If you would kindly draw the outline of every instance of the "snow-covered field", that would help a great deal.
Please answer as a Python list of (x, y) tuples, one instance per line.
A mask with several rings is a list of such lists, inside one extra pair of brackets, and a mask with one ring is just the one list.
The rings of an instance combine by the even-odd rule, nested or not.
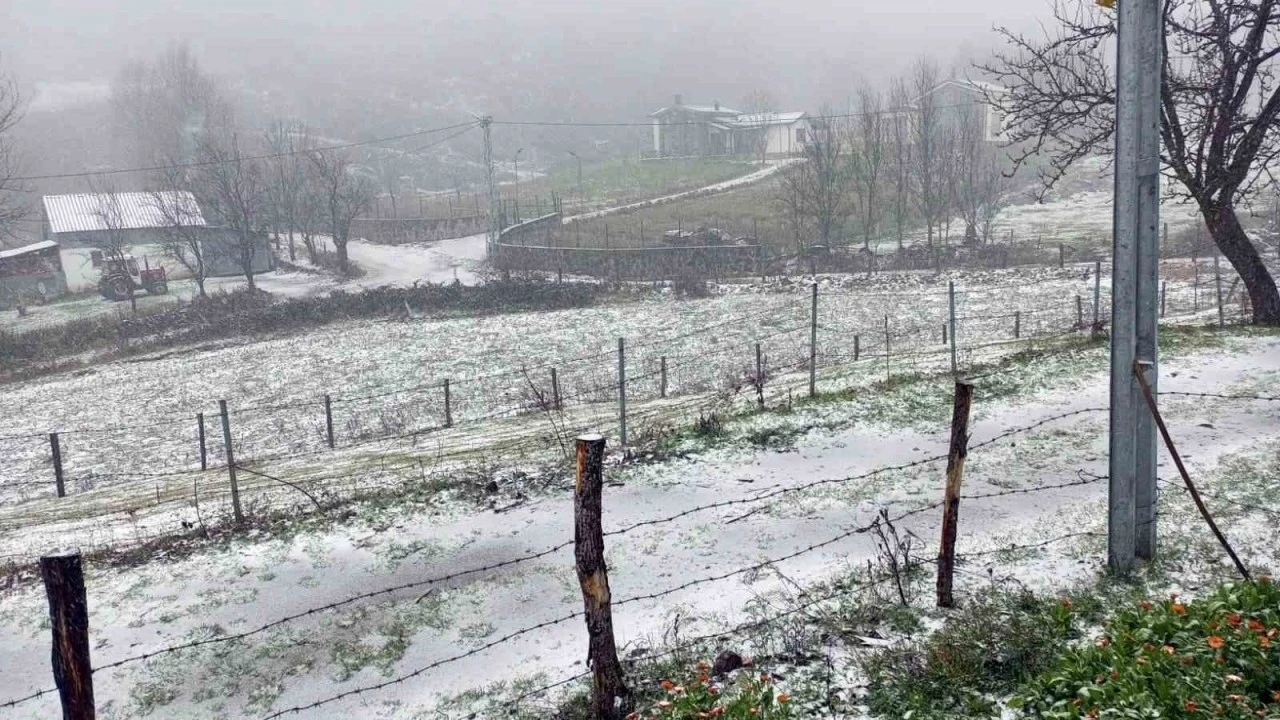
[[(942, 484), (941, 462), (840, 483), (871, 470), (945, 454), (949, 405), (942, 400), (909, 423), (883, 418), (805, 434), (789, 450), (715, 449), (681, 460), (609, 470), (605, 499), (605, 530), (626, 530), (606, 537), (617, 634), (624, 653), (658, 645), (675, 621), (683, 636), (741, 621), (747, 604), (863, 566), (876, 553), (870, 536), (849, 532), (870, 522), (882, 506), (895, 514), (936, 501)], [(95, 674), (99, 717), (258, 718), (413, 674), (404, 681), (288, 715), (303, 718), (449, 718), (477, 708), (483, 718), (502, 715), (473, 697), (442, 708), (439, 702), (496, 683), (523, 679), (536, 686), (583, 671), (586, 644), (570, 547), (531, 560), (406, 589), (283, 623), (246, 638), (172, 653)], [(274, 538), (252, 536), (190, 558), (124, 569), (90, 566), (87, 580), (95, 666), (186, 641), (239, 632), (364, 592), (486, 566), (561, 544), (572, 536), (572, 508), (567, 487), (509, 509), (483, 510), (451, 502), (398, 512), (361, 508), (348, 523)], [(1001, 400), (980, 399), (999, 379), (980, 379), (972, 444), (1071, 411), (1080, 414), (971, 452), (966, 466), (965, 493), (980, 495), (1078, 482), (1080, 471), (1105, 473), (1106, 414), (1087, 411), (1105, 404), (1104, 350), (1081, 357), (1086, 371), (1049, 363), (1031, 395)], [(1105, 482), (963, 502), (959, 552), (969, 554), (1104, 529)], [(1260, 443), (1277, 441), (1275, 404), (1171, 397), (1164, 403), (1172, 430), (1202, 486), (1217, 490), (1225, 459), (1254, 453)], [(1230, 340), (1227, 347), (1168, 359), (1163, 368), (1165, 390), (1271, 394), (1280, 388), (1280, 341), (1268, 336)], [(50, 686), (45, 601), (39, 584), (28, 583), (7, 593), (0, 609), (0, 656), (8, 661), (0, 680), (0, 701)], [(1044, 591), (1096, 574), (1105, 555), (1099, 539), (1089, 536), (1017, 553), (996, 553), (962, 566), (961, 587), (987, 584), (987, 567)], [(1246, 563), (1274, 558), (1274, 532), (1245, 518), (1228, 531), (1247, 540)], [(932, 510), (903, 519), (898, 526), (924, 538), (928, 555), (940, 513)], [(56, 714), (56, 699), (45, 697), (6, 711), (0, 717), (43, 718)], [(1161, 527), (1181, 531), (1190, 526), (1189, 509), (1162, 506)], [(732, 499), (739, 503), (627, 530), (633, 524)], [(868, 394), (837, 405), (796, 412), (846, 412), (877, 400)], [(761, 571), (734, 571), (784, 557)]]

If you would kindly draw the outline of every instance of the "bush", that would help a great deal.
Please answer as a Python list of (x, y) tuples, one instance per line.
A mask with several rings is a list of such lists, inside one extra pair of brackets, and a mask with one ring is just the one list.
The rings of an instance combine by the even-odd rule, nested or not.
[(1028, 592), (992, 592), (977, 598), (922, 643), (889, 648), (869, 658), (864, 665), (868, 679), (868, 705), (875, 714), (891, 717), (912, 716), (922, 718), (987, 715), (996, 707), (993, 698), (1007, 695), (1050, 663), (1065, 640), (1078, 635), (1077, 623), (1080, 613), (1068, 599), (1042, 598)]
[(1010, 705), (1023, 708), (1027, 716), (1045, 718), (1183, 718), (1216, 717), (1241, 720), (1258, 717), (1280, 718), (1280, 592), (1272, 582), (1225, 584), (1204, 600), (1184, 604), (1174, 599), (1159, 603), (1144, 601), (1115, 615), (1095, 642), (1068, 650), (1012, 700)]
[(627, 716), (629, 720), (692, 720), (715, 717), (724, 720), (788, 720), (796, 716), (792, 713), (788, 694), (778, 692), (768, 674), (753, 674), (748, 668), (738, 672), (732, 679), (721, 682), (709, 676), (710, 664), (701, 661), (691, 671), (688, 678), (679, 683), (666, 679), (661, 680), (659, 698), (642, 704), (641, 708)]

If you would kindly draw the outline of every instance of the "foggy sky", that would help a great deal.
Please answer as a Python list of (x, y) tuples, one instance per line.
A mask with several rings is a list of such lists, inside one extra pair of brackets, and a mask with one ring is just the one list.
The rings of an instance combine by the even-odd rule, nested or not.
[(205, 66), (234, 84), (348, 83), (367, 86), (371, 79), (398, 92), (439, 96), (449, 78), (505, 77), (540, 94), (583, 94), (605, 86), (629, 88), (627, 107), (608, 97), (612, 117), (627, 116), (683, 93), (687, 100), (736, 102), (751, 88), (766, 87), (786, 106), (812, 110), (821, 102), (842, 102), (860, 77), (875, 82), (906, 67), (915, 56), (928, 51), (946, 68), (983, 54), (994, 43), (993, 24), (1027, 28), (1049, 12), (1045, 0), (809, 0), (799, 3), (768, 0), (344, 0), (30, 0), (5, 0), (0, 11), (0, 42), (5, 62), (22, 82), (107, 80), (126, 59), (150, 57), (174, 40), (187, 41)]

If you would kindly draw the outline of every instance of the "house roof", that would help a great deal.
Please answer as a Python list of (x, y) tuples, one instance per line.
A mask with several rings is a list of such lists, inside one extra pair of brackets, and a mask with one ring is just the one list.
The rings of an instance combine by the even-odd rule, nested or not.
[(42, 241), (36, 243), (12, 249), (0, 251), (0, 259), (7, 259), (52, 248), (56, 248), (60, 245), (54, 241)]
[(741, 114), (728, 123), (737, 128), (757, 128), (761, 126), (788, 125), (793, 124), (806, 117), (807, 113), (801, 111), (780, 113), (776, 112)]
[(690, 105), (683, 104), (663, 107), (649, 115), (651, 117), (656, 117), (676, 111), (682, 111), (694, 114), (708, 115), (718, 117), (735, 117), (741, 114), (739, 111), (721, 105), (718, 109), (713, 105)]
[(983, 81), (978, 81), (961, 78), (951, 78), (940, 83), (928, 92), (932, 93), (949, 86), (961, 88), (962, 89), (985, 94), (991, 93), (1000, 94), (1008, 93), (1009, 89), (997, 84)]
[[(42, 198), (51, 233), (56, 233), (143, 229), (169, 227), (175, 224), (190, 227), (204, 227), (206, 223), (195, 197), (188, 191), (160, 191), (84, 194), (50, 195)], [(168, 213), (161, 208), (169, 208)]]

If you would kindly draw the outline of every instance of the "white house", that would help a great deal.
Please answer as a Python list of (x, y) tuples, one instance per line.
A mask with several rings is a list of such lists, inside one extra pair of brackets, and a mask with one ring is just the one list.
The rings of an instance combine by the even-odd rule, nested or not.
[(984, 139), (991, 143), (1007, 142), (1010, 123), (1004, 109), (999, 106), (999, 99), (1009, 93), (1008, 89), (992, 83), (956, 78), (952, 78), (941, 83), (929, 92), (940, 111), (944, 122), (957, 122), (964, 112), (978, 113)]
[(785, 112), (745, 113), (723, 106), (717, 101), (707, 105), (684, 105), (681, 95), (676, 95), (674, 104), (662, 108), (650, 114), (653, 130), (653, 155), (660, 157), (739, 155), (759, 155), (761, 142), (766, 143), (766, 154), (773, 156), (794, 154), (802, 149), (808, 133), (808, 120), (805, 112)]

